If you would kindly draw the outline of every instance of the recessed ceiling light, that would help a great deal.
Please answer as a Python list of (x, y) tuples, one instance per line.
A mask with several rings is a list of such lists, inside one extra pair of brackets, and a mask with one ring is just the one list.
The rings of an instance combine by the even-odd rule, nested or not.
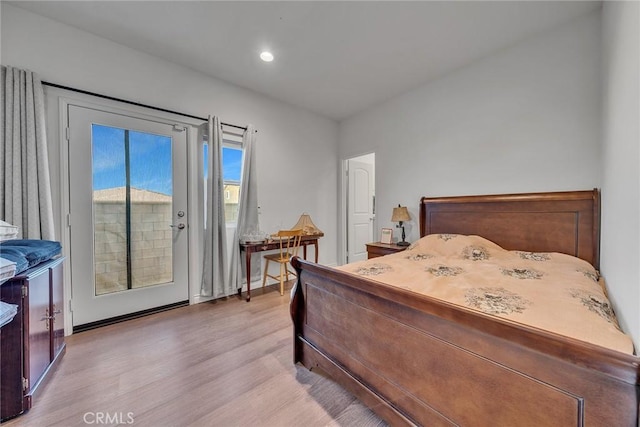
[(268, 51), (264, 51), (260, 53), (260, 57), (263, 61), (268, 62), (269, 62), (273, 61), (274, 57), (272, 53)]

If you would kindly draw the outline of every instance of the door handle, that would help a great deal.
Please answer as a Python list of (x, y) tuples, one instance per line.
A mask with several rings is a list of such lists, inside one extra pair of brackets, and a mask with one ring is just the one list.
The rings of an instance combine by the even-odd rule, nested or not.
[(185, 224), (184, 223), (180, 223), (177, 225), (171, 224), (170, 227), (172, 228), (176, 228), (180, 230), (184, 229), (185, 228)]

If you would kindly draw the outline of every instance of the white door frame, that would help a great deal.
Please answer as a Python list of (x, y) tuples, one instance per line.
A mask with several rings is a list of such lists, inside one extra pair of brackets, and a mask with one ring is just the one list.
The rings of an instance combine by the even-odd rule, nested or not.
[[(348, 245), (347, 246), (348, 232), (347, 227), (348, 221), (348, 217), (347, 213), (348, 207), (347, 201), (348, 197), (348, 175), (347, 173), (349, 160), (355, 160), (361, 157), (369, 156), (373, 156), (374, 160), (373, 163), (374, 181), (375, 183), (375, 172), (376, 168), (375, 157), (375, 152), (368, 152), (343, 158), (341, 161), (340, 184), (339, 221), (339, 235), (342, 236), (339, 243), (338, 264), (342, 265), (347, 263), (347, 259)], [(374, 241), (375, 239), (375, 231), (377, 227), (377, 218), (374, 216), (373, 227)], [(373, 188), (377, 188), (375, 184)]]
[[(160, 111), (119, 101), (59, 88), (46, 87), (45, 91), (49, 101), (47, 105), (49, 146), (51, 157), (49, 162), (58, 162), (58, 166), (52, 169), (58, 171), (58, 183), (59, 209), (57, 213), (63, 255), (69, 258), (71, 241), (70, 230), (67, 221), (67, 215), (70, 210), (68, 144), (66, 137), (68, 120), (67, 107), (70, 104), (93, 108), (150, 120), (160, 119), (182, 124), (186, 127), (187, 137), (187, 158), (188, 224), (189, 255), (188, 260), (189, 300), (190, 304), (198, 302), (201, 265), (201, 261), (197, 254), (201, 252), (200, 233), (196, 232), (202, 225), (202, 215), (197, 214), (202, 205), (199, 195), (198, 172), (203, 173), (199, 161), (198, 127), (202, 125), (202, 121), (186, 117), (178, 114)], [(70, 313), (71, 308), (72, 286), (71, 270), (67, 262), (64, 269), (64, 305), (65, 313)], [(65, 336), (73, 333), (72, 317), (68, 314), (65, 318)]]

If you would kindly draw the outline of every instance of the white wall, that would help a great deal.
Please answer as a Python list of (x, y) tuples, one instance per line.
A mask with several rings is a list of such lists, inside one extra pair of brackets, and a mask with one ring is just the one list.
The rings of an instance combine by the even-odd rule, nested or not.
[(601, 270), (609, 285), (611, 299), (623, 329), (631, 334), (638, 350), (640, 346), (640, 124), (640, 30), (640, 4), (636, 2), (603, 2), (603, 46), (604, 94), (603, 109), (604, 115), (602, 161), (603, 167), (602, 200), (602, 240)]
[(339, 153), (341, 158), (368, 152), (376, 152), (376, 186), (379, 227), (392, 226), (383, 220), (398, 203), (408, 206), (414, 221), (408, 223), (408, 240), (416, 240), (420, 234), (417, 219), (420, 196), (459, 195), (564, 190), (590, 189), (600, 185), (600, 24), (598, 11), (544, 34), (525, 41), (355, 116), (341, 123), (339, 131)]
[[(1, 7), (1, 63), (37, 72), (46, 81), (154, 106), (204, 117), (210, 114), (220, 116), (223, 122), (244, 125), (251, 122), (258, 130), (257, 150), (257, 170), (259, 185), (260, 220), (262, 229), (269, 232), (294, 225), (303, 212), (309, 213), (315, 223), (325, 234), (320, 243), (320, 263), (336, 264), (337, 204), (336, 192), (338, 171), (337, 154), (337, 122), (204, 75), (192, 70), (131, 49), (15, 7), (2, 2)], [(52, 174), (59, 174), (57, 154), (59, 141), (53, 139), (49, 150), (54, 154)], [(54, 190), (59, 199), (59, 181), (54, 177)]]

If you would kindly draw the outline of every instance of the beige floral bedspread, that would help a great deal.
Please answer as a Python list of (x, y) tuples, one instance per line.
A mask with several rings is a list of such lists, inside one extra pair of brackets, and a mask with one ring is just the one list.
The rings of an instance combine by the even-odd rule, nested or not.
[(621, 331), (609, 301), (599, 281), (599, 274), (588, 262), (568, 255), (557, 253), (536, 253), (506, 250), (490, 241), (478, 236), (470, 236), (441, 234), (423, 237), (403, 252), (341, 266), (341, 270), (440, 299), (475, 310), (633, 355), (633, 344), (630, 338)]

